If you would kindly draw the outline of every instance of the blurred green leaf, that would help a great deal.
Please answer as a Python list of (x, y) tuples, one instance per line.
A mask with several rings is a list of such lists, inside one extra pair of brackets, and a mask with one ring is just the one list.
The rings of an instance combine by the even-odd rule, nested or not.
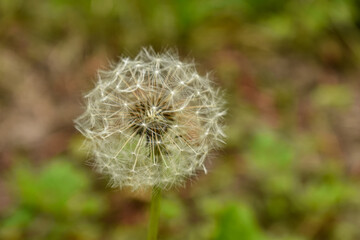
[(161, 201), (161, 216), (169, 220), (175, 218), (181, 218), (182, 215), (184, 215), (185, 210), (182, 205), (180, 201), (177, 199), (171, 199), (163, 198)]
[[(36, 170), (28, 164), (23, 162), (15, 165), (9, 180), (12, 187), (19, 200), (18, 204), (13, 206), (14, 210), (7, 212), (8, 217), (0, 221), (0, 238), (12, 235), (16, 236), (24, 234), (29, 231), (33, 232), (37, 237), (37, 239), (65, 239), (69, 234), (81, 236), (83, 232), (79, 230), (79, 226), (91, 226), (94, 230), (92, 235), (96, 234), (96, 227), (92, 226), (91, 217), (99, 216), (106, 209), (102, 198), (98, 195), (92, 192), (90, 182), (88, 177), (83, 170), (77, 168), (64, 157), (59, 157), (50, 161), (39, 169)], [(88, 234), (86, 239), (91, 239)]]
[(292, 145), (287, 142), (279, 137), (273, 132), (267, 129), (263, 129), (258, 131), (250, 142), (248, 151), (247, 156), (249, 163), (261, 171), (278, 170), (288, 170), (292, 165), (295, 154), (294, 150)]
[(69, 214), (74, 215), (82, 213), (96, 213), (96, 209), (100, 209), (102, 208), (98, 199), (91, 196), (85, 196), (90, 189), (90, 183), (88, 178), (83, 172), (78, 170), (64, 158), (59, 158), (51, 161), (49, 164), (44, 166), (38, 174), (30, 168), (23, 166), (19, 166), (14, 170), (15, 174), (15, 181), (17, 185), (18, 192), (23, 205), (39, 209), (57, 215), (64, 215)]
[(229, 203), (224, 209), (220, 215), (217, 225), (217, 230), (214, 239), (219, 240), (236, 240), (240, 239), (245, 240), (257, 240), (266, 239), (263, 235), (260, 229), (252, 212), (252, 209), (245, 205), (241, 203)]
[(344, 182), (339, 179), (335, 179), (330, 181), (315, 182), (308, 185), (303, 193), (299, 197), (300, 202), (306, 207), (308, 211), (314, 213), (314, 212), (323, 213), (327, 211), (336, 210), (338, 206), (340, 206), (350, 199), (348, 198), (352, 196), (353, 189)]
[(33, 214), (28, 210), (24, 208), (17, 208), (12, 214), (12, 215), (5, 219), (2, 223), (2, 228), (15, 228), (13, 227), (21, 228), (26, 227), (26, 226), (33, 218)]
[(341, 85), (321, 85), (314, 93), (312, 98), (315, 105), (320, 107), (329, 108), (343, 108), (348, 106), (353, 102), (354, 96), (352, 91), (349, 86)]

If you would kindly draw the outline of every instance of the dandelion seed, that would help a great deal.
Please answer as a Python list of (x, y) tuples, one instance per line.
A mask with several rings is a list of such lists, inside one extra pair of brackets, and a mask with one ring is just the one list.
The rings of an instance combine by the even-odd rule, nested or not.
[(113, 187), (121, 187), (128, 186), (135, 190), (139, 188), (156, 186), (162, 188), (166, 188), (183, 183), (187, 177), (194, 175), (198, 169), (207, 172), (203, 163), (205, 158), (212, 149), (218, 147), (223, 141), (224, 137), (222, 119), (225, 114), (223, 107), (224, 103), (220, 93), (212, 87), (208, 76), (201, 76), (197, 73), (193, 63), (181, 63), (177, 55), (171, 52), (157, 54), (151, 49), (144, 49), (133, 59), (123, 58), (109, 70), (100, 72), (96, 87), (86, 95), (86, 111), (75, 120), (75, 127), (88, 139), (87, 143), (92, 152), (97, 170), (109, 176)]

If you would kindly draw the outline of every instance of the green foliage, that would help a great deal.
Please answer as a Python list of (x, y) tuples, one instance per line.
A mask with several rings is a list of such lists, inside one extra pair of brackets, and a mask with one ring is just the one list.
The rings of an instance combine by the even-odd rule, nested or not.
[(349, 200), (349, 196), (351, 196), (351, 192), (355, 189), (352, 189), (345, 183), (335, 179), (331, 181), (326, 181), (318, 183), (313, 183), (307, 187), (301, 195), (299, 199), (303, 203), (305, 208), (310, 212), (314, 213), (317, 212), (321, 213), (335, 209), (340, 205)]
[[(60, 157), (52, 160), (39, 171), (36, 171), (26, 164), (18, 164), (14, 169), (9, 181), (13, 187), (15, 194), (20, 201), (8, 213), (9, 216), (2, 221), (2, 227), (0, 229), (0, 235), (6, 236), (15, 234), (21, 236), (29, 231), (40, 231), (44, 233), (44, 238), (47, 239), (54, 235), (56, 240), (61, 236), (65, 237), (75, 231), (79, 231), (77, 235), (81, 236), (86, 233), (81, 230), (82, 228), (87, 229), (91, 218), (98, 216), (104, 212), (105, 205), (101, 197), (96, 194), (91, 192), (91, 187), (90, 182), (86, 174), (69, 163), (66, 158)], [(46, 221), (49, 223), (43, 226), (39, 226), (37, 222)]]
[(240, 202), (234, 203), (228, 203), (221, 213), (218, 220), (216, 232), (214, 240), (235, 240), (239, 239), (246, 240), (258, 240), (265, 239), (262, 234), (258, 225), (257, 224), (253, 214), (252, 209), (245, 205)]
[(184, 213), (184, 209), (180, 202), (175, 198), (170, 199), (166, 198), (165, 198), (161, 200), (161, 212), (160, 216), (167, 220), (174, 219), (172, 220), (180, 219), (183, 217)]
[(59, 158), (54, 160), (48, 165), (45, 166), (40, 173), (33, 172), (29, 167), (20, 166), (14, 169), (14, 182), (18, 187), (18, 193), (21, 200), (21, 204), (30, 208), (37, 208), (45, 212), (53, 214), (56, 216), (65, 216), (83, 214), (93, 215), (98, 213), (100, 203), (98, 198), (87, 196), (87, 193), (90, 189), (90, 184), (89, 180), (84, 173), (77, 170), (69, 163), (64, 159)]
[(273, 168), (273, 170), (287, 170), (291, 168), (294, 157), (294, 153), (293, 146), (288, 142), (282, 139), (277, 136), (272, 132), (267, 129), (262, 130), (258, 130), (249, 146), (248, 150), (248, 154), (249, 162), (254, 165), (258, 169), (263, 171), (267, 171)]
[(248, 147), (246, 156), (252, 171), (254, 171), (254, 175), (258, 177), (260, 181), (264, 181), (264, 186), (268, 191), (277, 192), (290, 192), (294, 185), (293, 164), (295, 155), (294, 146), (277, 135), (268, 129), (265, 128), (258, 131), (253, 138)]
[(351, 104), (354, 100), (354, 95), (352, 91), (349, 87), (342, 85), (322, 85), (314, 92), (313, 97), (313, 101), (315, 105), (321, 108), (330, 109), (330, 108), (343, 109), (351, 105)]

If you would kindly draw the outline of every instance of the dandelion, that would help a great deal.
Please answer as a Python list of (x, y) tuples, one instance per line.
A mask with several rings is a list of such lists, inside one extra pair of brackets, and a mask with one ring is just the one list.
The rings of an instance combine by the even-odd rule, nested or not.
[(181, 184), (200, 169), (206, 171), (204, 160), (211, 150), (219, 146), (224, 137), (222, 120), (225, 114), (221, 92), (214, 89), (208, 76), (201, 76), (197, 73), (194, 63), (180, 61), (178, 56), (172, 52), (156, 53), (151, 49), (144, 49), (133, 59), (123, 58), (106, 71), (100, 71), (98, 75), (98, 81), (94, 89), (85, 95), (86, 103), (86, 110), (80, 117), (75, 120), (76, 127), (86, 138), (94, 159), (96, 169), (110, 177), (111, 187), (129, 187), (134, 190), (141, 188), (152, 187), (160, 190)]

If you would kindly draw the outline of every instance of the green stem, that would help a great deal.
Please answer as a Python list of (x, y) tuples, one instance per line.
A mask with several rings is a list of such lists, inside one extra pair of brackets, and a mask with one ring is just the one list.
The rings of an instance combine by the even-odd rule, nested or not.
[(150, 220), (149, 224), (148, 235), (147, 240), (157, 240), (158, 231), (158, 227), (160, 211), (161, 190), (161, 188), (154, 186), (152, 190), (152, 195), (150, 213)]

